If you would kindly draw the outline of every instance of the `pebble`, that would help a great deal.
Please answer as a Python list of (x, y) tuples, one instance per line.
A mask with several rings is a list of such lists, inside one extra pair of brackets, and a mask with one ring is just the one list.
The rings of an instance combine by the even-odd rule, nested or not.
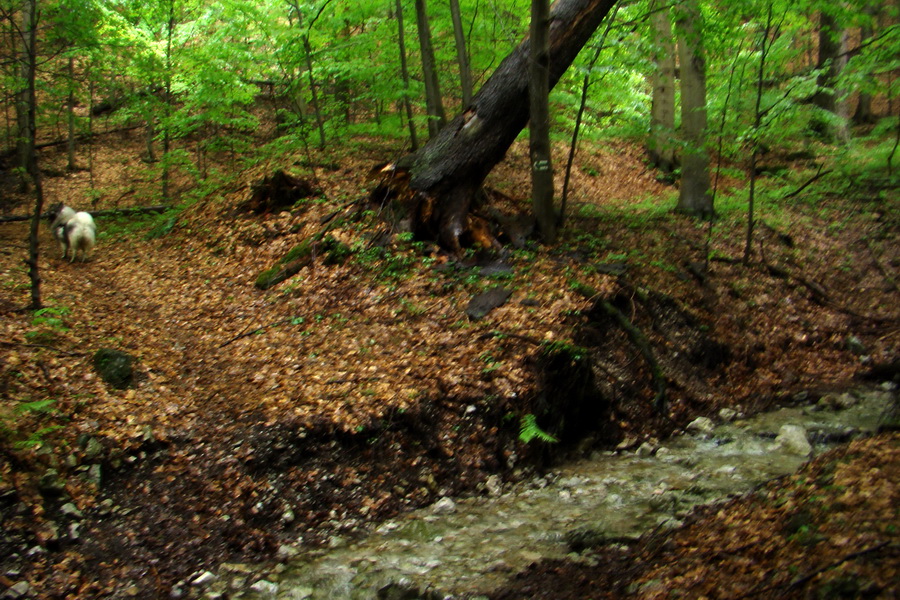
[(60, 509), (63, 515), (64, 515), (78, 519), (83, 519), (83, 513), (72, 503), (67, 503), (62, 505)]
[(643, 442), (636, 452), (637, 456), (642, 457), (649, 457), (653, 455), (657, 450), (657, 446), (649, 442)]
[(686, 426), (686, 430), (693, 433), (700, 434), (711, 434), (714, 429), (714, 424), (712, 420), (707, 417), (698, 417)]
[(775, 447), (789, 453), (796, 454), (803, 456), (809, 456), (812, 452), (812, 448), (808, 440), (806, 429), (803, 426), (786, 424), (781, 426), (779, 433), (775, 441)]
[(299, 550), (292, 546), (282, 544), (278, 548), (276, 554), (279, 560), (289, 560), (295, 557), (299, 554)]
[(452, 513), (456, 511), (456, 504), (452, 498), (446, 497), (442, 497), (432, 506), (434, 514), (448, 514)]
[(32, 589), (29, 583), (25, 581), (22, 581), (15, 584), (8, 589), (4, 596), (13, 599), (25, 598), (31, 594)]
[(724, 422), (731, 422), (738, 418), (739, 414), (736, 410), (729, 408), (724, 408), (719, 411), (718, 415), (720, 419)]
[(488, 493), (492, 497), (499, 497), (502, 493), (503, 489), (501, 480), (498, 475), (495, 474), (488, 477), (485, 483), (485, 487)]
[(259, 580), (250, 586), (250, 589), (260, 594), (265, 594), (273, 596), (278, 593), (278, 584), (265, 580)]
[(209, 571), (205, 571), (190, 581), (191, 585), (199, 587), (208, 585), (217, 579), (216, 575), (215, 575)]

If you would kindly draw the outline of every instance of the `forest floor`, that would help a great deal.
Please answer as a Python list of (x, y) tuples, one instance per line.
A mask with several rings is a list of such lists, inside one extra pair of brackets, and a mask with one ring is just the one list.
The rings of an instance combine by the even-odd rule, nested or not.
[[(672, 213), (675, 189), (657, 181), (634, 146), (612, 142), (582, 153), (574, 173), (569, 220), (560, 243), (454, 257), (399, 232), (383, 219), (391, 210), (369, 198), (371, 167), (393, 153), (381, 144), (360, 141), (343, 153), (251, 168), (174, 214), (97, 217), (99, 241), (89, 262), (68, 264), (42, 227), (42, 315), (22, 310), (29, 302), (25, 222), (0, 223), (0, 588), (40, 598), (169, 598), (173, 586), (223, 562), (272, 559), (281, 543), (315, 546), (447, 495), (481, 493), (493, 473), (512, 481), (571, 454), (595, 448), (629, 447), (676, 432), (696, 417), (730, 407), (750, 414), (781, 402), (816, 400), (832, 391), (897, 380), (900, 315), (897, 189), (866, 181), (825, 195), (822, 180), (789, 201), (761, 201), (751, 261), (743, 265), (744, 217), (730, 196), (739, 179), (722, 180), (721, 217), (712, 227)], [(691, 597), (798, 596), (846, 588), (864, 595), (897, 594), (898, 437), (886, 432), (815, 461), (805, 472), (726, 505), (696, 513), (682, 529), (629, 546), (595, 549), (596, 560), (537, 564), (497, 597), (616, 597), (632, 592), (659, 598), (677, 589)], [(93, 156), (93, 172), (65, 174), (63, 154), (50, 149), (42, 156), (47, 204), (63, 201), (82, 211), (151, 205), (159, 186), (140, 159), (141, 137), (110, 137)], [(280, 168), (309, 181), (322, 192), (281, 211), (247, 211), (254, 184)], [(488, 181), (504, 211), (528, 210), (527, 148), (516, 145)], [(253, 285), (261, 272), (325, 227), (337, 252), (315, 254), (296, 276), (264, 292)], [(126, 351), (135, 358), (136, 382), (126, 390), (107, 386), (91, 367), (94, 353), (102, 347)], [(607, 309), (612, 306), (644, 334), (666, 384), (665, 414), (655, 412), (650, 362)], [(464, 313), (474, 295), (499, 285), (513, 295), (479, 321)], [(562, 440), (554, 445), (518, 439), (526, 415)], [(30, 202), (7, 191), (3, 214), (27, 214)], [(800, 166), (779, 185), (797, 190), (811, 174)], [(766, 573), (789, 573), (800, 581), (768, 577), (782, 588), (752, 587)], [(176, 178), (173, 193), (188, 198), (190, 185)], [(816, 539), (772, 533), (815, 529)]]

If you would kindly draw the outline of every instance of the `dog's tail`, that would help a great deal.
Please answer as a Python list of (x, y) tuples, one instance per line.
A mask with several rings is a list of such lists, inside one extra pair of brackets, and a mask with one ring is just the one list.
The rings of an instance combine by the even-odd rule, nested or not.
[(65, 225), (65, 237), (70, 255), (70, 262), (74, 262), (76, 256), (79, 250), (82, 252), (82, 260), (86, 261), (89, 253), (95, 244), (96, 238), (96, 226), (90, 214), (86, 212), (77, 212)]

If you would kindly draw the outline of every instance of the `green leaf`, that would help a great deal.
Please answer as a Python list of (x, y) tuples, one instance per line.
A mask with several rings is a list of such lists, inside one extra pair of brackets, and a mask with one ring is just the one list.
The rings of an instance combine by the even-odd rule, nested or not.
[(537, 439), (543, 442), (550, 443), (557, 443), (558, 439), (552, 435), (546, 432), (538, 426), (535, 415), (530, 413), (522, 416), (520, 423), (520, 428), (519, 439), (524, 443), (530, 443), (533, 439)]

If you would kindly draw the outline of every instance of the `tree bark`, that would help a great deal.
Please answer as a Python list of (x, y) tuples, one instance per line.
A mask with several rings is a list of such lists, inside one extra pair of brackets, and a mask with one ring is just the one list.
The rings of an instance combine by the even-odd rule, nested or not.
[(456, 47), (457, 57), (460, 73), (460, 82), (463, 110), (467, 107), (471, 101), (473, 94), (473, 85), (465, 37), (459, 4), (459, 0), (449, 0)]
[(847, 32), (841, 29), (835, 17), (824, 10), (820, 17), (818, 69), (824, 69), (817, 82), (819, 89), (813, 99), (815, 105), (840, 117), (842, 122), (833, 127), (828, 127), (830, 133), (836, 138), (845, 143), (849, 141), (849, 131), (846, 126), (848, 115), (847, 102), (841, 98), (841, 90), (837, 89), (837, 81), (847, 62)]
[(22, 75), (25, 82), (25, 113), (27, 120), (24, 127), (26, 138), (23, 142), (24, 153), (22, 157), (25, 162), (25, 171), (33, 187), (35, 202), (29, 233), (29, 250), (28, 257), (25, 261), (29, 268), (29, 276), (31, 283), (31, 310), (42, 309), (41, 282), (38, 263), (39, 251), (39, 235), (40, 219), (44, 202), (41, 176), (35, 151), (36, 129), (36, 111), (37, 105), (36, 92), (37, 45), (36, 36), (38, 21), (38, 13), (37, 0), (25, 0), (22, 5), (22, 29), (23, 37), (21, 58), (22, 62)]
[(759, 133), (762, 123), (762, 101), (765, 84), (766, 64), (768, 53), (771, 48), (769, 38), (773, 25), (773, 11), (772, 0), (768, 1), (766, 23), (761, 36), (759, 47), (759, 60), (754, 117), (751, 154), (749, 165), (749, 189), (747, 223), (743, 261), (745, 265), (749, 265), (751, 256), (754, 229), (755, 225), (755, 199), (757, 163), (759, 152), (759, 145), (758, 141)]
[(549, 244), (555, 243), (557, 233), (553, 205), (554, 188), (550, 141), (549, 88), (549, 0), (532, 0), (531, 12), (529, 77), (530, 125), (530, 153), (532, 174), (532, 201), (533, 211), (543, 240)]
[(443, 106), (432, 41), (425, 0), (415, 0), (415, 7), (417, 18), (418, 34), (420, 45), (426, 94), (426, 103), (428, 118), (428, 126), (430, 137), (434, 138), (446, 122), (446, 114)]
[(659, 6), (656, 1), (652, 6), (651, 22), (653, 34), (653, 61), (656, 67), (651, 76), (652, 94), (650, 132), (647, 145), (648, 157), (652, 165), (667, 174), (672, 173), (676, 166), (674, 137), (675, 129), (675, 45), (672, 30), (670, 10)]
[(681, 78), (681, 104), (683, 149), (681, 161), (682, 177), (677, 210), (693, 216), (708, 217), (713, 216), (713, 203), (710, 191), (709, 160), (705, 146), (707, 125), (705, 59), (702, 41), (702, 19), (697, 0), (686, 0), (677, 11), (676, 22)]
[(76, 169), (76, 144), (75, 121), (75, 88), (76, 82), (74, 57), (70, 57), (68, 63), (69, 85), (69, 91), (67, 101), (68, 139), (67, 148), (67, 170), (73, 173)]
[[(460, 252), (464, 236), (468, 231), (468, 218), (471, 205), (486, 176), (501, 159), (528, 120), (528, 72), (529, 42), (527, 38), (506, 58), (474, 97), (471, 104), (451, 121), (416, 154), (411, 172), (410, 188), (415, 192), (414, 223), (419, 236), (436, 237), (448, 249)], [(551, 9), (549, 31), (549, 88), (554, 86), (613, 6), (616, 0), (558, 0)]]
[(403, 15), (403, 9), (401, 0), (396, 0), (395, 4), (396, 16), (398, 24), (398, 42), (400, 57), (401, 74), (404, 92), (402, 103), (405, 109), (410, 135), (410, 141), (412, 152), (418, 150), (418, 141), (409, 94), (410, 85), (409, 84), (410, 79), (408, 70)]

